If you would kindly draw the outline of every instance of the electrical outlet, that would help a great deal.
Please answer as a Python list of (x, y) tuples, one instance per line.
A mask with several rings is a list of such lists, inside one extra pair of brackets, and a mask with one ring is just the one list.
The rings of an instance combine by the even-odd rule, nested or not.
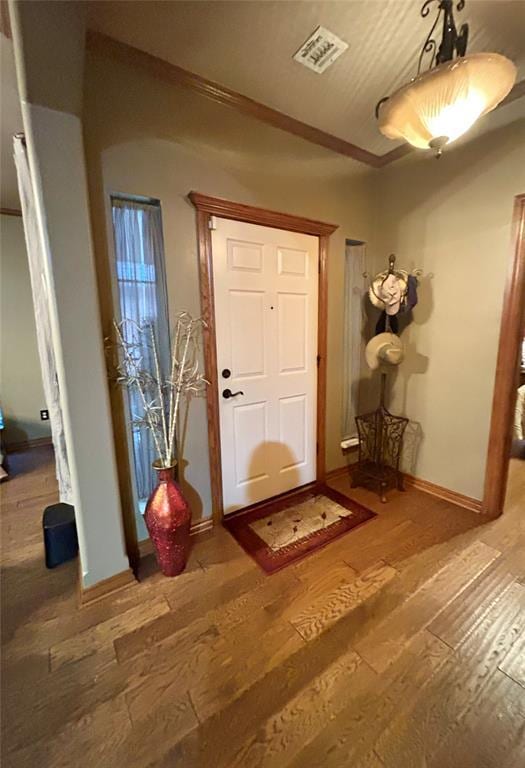
[(44, 409), (40, 410), (40, 417), (42, 421), (46, 421), (49, 420), (49, 412), (47, 409)]

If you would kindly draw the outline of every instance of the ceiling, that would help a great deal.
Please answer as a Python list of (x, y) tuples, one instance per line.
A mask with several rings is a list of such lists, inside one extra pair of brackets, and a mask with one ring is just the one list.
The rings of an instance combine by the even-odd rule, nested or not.
[[(379, 135), (373, 113), (377, 101), (413, 76), (419, 51), (432, 22), (420, 17), (420, 2), (416, 0), (340, 0), (336, 2), (259, 0), (254, 2), (211, 0), (192, 2), (93, 0), (89, 3), (89, 27), (222, 85), (339, 138), (382, 156), (397, 145)], [(469, 51), (493, 50), (509, 56), (519, 67), (518, 81), (525, 79), (525, 0), (467, 0), (464, 10), (456, 15), (456, 23), (470, 22)], [(8, 208), (20, 208), (12, 150), (12, 135), (23, 128), (18, 99), (12, 41), (0, 34), (1, 69), (0, 74), (0, 206)], [(291, 56), (320, 23), (349, 43), (349, 49), (321, 76), (297, 64)], [(483, 119), (462, 139), (461, 143), (525, 114), (525, 98), (500, 109)]]
[[(89, 24), (91, 28), (179, 66), (344, 140), (382, 156), (396, 146), (378, 132), (374, 115), (376, 102), (414, 76), (420, 49), (433, 23), (435, 10), (426, 19), (420, 16), (421, 1), (415, 0), (340, 0), (336, 2), (297, 2), (293, 0), (255, 2), (208, 0), (197, 2), (177, 2), (94, 0), (89, 7)], [(470, 29), (469, 52), (493, 51), (505, 54), (519, 66), (518, 80), (525, 78), (525, 0), (467, 0), (465, 8), (456, 14), (457, 26), (468, 20)], [(349, 48), (323, 75), (310, 71), (294, 61), (291, 57), (320, 23), (349, 43)]]

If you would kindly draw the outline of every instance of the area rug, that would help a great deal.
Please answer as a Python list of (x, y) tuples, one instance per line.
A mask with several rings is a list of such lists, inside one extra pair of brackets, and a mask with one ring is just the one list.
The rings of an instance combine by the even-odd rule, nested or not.
[(305, 557), (374, 517), (375, 513), (326, 485), (314, 491), (310, 490), (287, 499), (280, 499), (229, 515), (223, 522), (224, 527), (231, 533), (243, 548), (259, 565), (266, 573), (273, 573)]

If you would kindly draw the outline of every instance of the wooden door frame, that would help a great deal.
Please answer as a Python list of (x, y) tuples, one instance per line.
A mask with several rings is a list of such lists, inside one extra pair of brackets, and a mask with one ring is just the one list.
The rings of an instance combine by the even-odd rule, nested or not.
[(318, 328), (317, 421), (316, 427), (317, 435), (316, 482), (323, 482), (325, 478), (326, 373), (327, 355), (327, 266), (329, 237), (339, 226), (305, 218), (208, 196), (192, 191), (188, 196), (196, 209), (200, 282), (200, 292), (202, 316), (206, 324), (203, 336), (206, 377), (210, 383), (207, 392), (208, 432), (213, 522), (221, 522), (223, 515), (222, 473), (219, 410), (217, 355), (215, 323), (212, 243), (210, 224), (212, 216), (316, 236), (319, 240)]
[(493, 400), (482, 509), (482, 513), (492, 517), (498, 517), (503, 511), (508, 473), (512, 436), (511, 432), (514, 406), (519, 375), (519, 354), (523, 335), (525, 304), (525, 193), (515, 196), (512, 222), (511, 257), (504, 295)]

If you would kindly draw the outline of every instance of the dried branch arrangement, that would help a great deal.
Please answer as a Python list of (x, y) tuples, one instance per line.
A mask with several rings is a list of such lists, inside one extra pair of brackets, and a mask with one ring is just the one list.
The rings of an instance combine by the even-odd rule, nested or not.
[(132, 415), (132, 425), (150, 429), (159, 459), (159, 467), (168, 467), (174, 464), (176, 452), (175, 447), (177, 424), (181, 399), (202, 393), (209, 383), (199, 371), (198, 351), (202, 328), (205, 324), (201, 318), (194, 319), (187, 311), (176, 314), (168, 371), (166, 364), (162, 365), (159, 343), (152, 324), (140, 325), (132, 320), (125, 319), (118, 323), (114, 321), (118, 353), (117, 372), (117, 382), (129, 389), (138, 391), (142, 413)]

